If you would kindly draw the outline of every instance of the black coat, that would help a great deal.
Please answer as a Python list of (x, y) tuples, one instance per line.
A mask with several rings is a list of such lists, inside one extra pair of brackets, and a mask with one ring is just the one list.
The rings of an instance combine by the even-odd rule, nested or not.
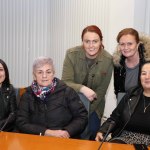
[(127, 94), (123, 97), (121, 101), (116, 108), (112, 113), (110, 117), (110, 118), (107, 119), (100, 128), (99, 131), (105, 134), (107, 131), (110, 125), (111, 124), (115, 124), (115, 125), (112, 130), (112, 137), (117, 136), (119, 136), (125, 127), (128, 123), (138, 103), (141, 95), (143, 91), (143, 89), (139, 87), (133, 87), (135, 88), (131, 88), (128, 92), (127, 90)]
[[(1, 129), (3, 125), (4, 125), (7, 120), (8, 119), (8, 122), (4, 129), (4, 131), (10, 131), (14, 130), (15, 121), (16, 115), (17, 106), (16, 101), (16, 97), (15, 90), (12, 85), (7, 86), (9, 87), (1, 87), (0, 90), (0, 129)], [(9, 120), (8, 118), (9, 116), (10, 118)], [(11, 115), (11, 116), (8, 115), (12, 114)]]
[(47, 129), (56, 130), (60, 129), (65, 130), (67, 130), (71, 137), (77, 137), (81, 134), (85, 127), (87, 123), (87, 112), (78, 95), (73, 89), (67, 86), (61, 81), (57, 79), (58, 81), (57, 85), (53, 93), (47, 95), (46, 102), (44, 103), (38, 98), (35, 96), (31, 88), (32, 87), (28, 87), (26, 92), (25, 93), (21, 98), (21, 99), (18, 112), (16, 125), (17, 125), (20, 132), (32, 134), (38, 134), (42, 133), (43, 136), (46, 130)]

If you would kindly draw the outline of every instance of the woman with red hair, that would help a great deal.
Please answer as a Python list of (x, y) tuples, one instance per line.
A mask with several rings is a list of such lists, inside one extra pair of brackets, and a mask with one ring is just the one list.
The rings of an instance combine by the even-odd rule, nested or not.
[(69, 49), (66, 53), (66, 55), (63, 66), (62, 80), (66, 82), (68, 86), (72, 87), (75, 91), (80, 93), (88, 99), (86, 100), (90, 102), (89, 123), (89, 131), (91, 134), (90, 139), (94, 140), (96, 135), (96, 133), (100, 125), (100, 120), (103, 114), (105, 103), (105, 95), (111, 78), (113, 66), (112, 60), (112, 56), (105, 50), (104, 49), (102, 32), (101, 31), (98, 27), (94, 25), (90, 25), (83, 29), (81, 37), (82, 41), (82, 45)]

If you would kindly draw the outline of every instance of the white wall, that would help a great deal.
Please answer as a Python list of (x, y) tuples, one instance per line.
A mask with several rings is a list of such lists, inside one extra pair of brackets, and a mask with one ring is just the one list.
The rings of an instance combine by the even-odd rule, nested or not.
[(134, 19), (134, 26), (139, 32), (143, 32), (150, 35), (150, 1), (148, 0), (135, 0), (135, 4)]
[[(123, 29), (124, 28), (129, 27), (133, 27), (134, 23), (134, 0), (114, 0), (110, 0), (109, 5), (110, 8), (109, 11), (109, 31), (108, 43), (107, 44), (108, 48), (107, 48), (109, 52), (113, 53), (116, 47), (117, 42), (116, 41), (116, 37), (119, 31)], [(113, 80), (113, 76), (109, 87), (109, 88), (107, 92), (106, 99), (106, 103), (105, 107), (104, 116), (108, 117), (111, 113), (114, 108), (115, 108), (116, 104), (116, 98), (114, 93)]]
[[(145, 28), (149, 29), (150, 27), (149, 25), (145, 26), (145, 15), (149, 11), (145, 11), (145, 6), (147, 6), (148, 0), (20, 0), (0, 0), (0, 58), (4, 59), (8, 65), (10, 71), (10, 75), (12, 83), (17, 87), (26, 86), (30, 85), (32, 78), (32, 63), (34, 58), (42, 55), (46, 55), (52, 57), (54, 61), (56, 69), (56, 73), (57, 77), (61, 78), (62, 66), (66, 50), (71, 47), (81, 44), (81, 33), (84, 27), (88, 25), (94, 24), (100, 27), (102, 31), (104, 38), (104, 44), (106, 49), (112, 54), (114, 50), (116, 45), (116, 36), (120, 30), (126, 27), (135, 27), (145, 32)], [(105, 116), (109, 116), (112, 111), (116, 105), (115, 97), (113, 91), (113, 79), (108, 90), (106, 98), (107, 98), (105, 112)], [(141, 22), (141, 17), (142, 19), (142, 25)]]

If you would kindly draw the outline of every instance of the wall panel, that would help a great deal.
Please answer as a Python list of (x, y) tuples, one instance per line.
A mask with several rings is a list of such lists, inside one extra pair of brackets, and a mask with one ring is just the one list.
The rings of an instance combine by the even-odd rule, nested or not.
[(0, 18), (1, 22), (0, 31), (0, 42), (1, 40), (0, 49), (0, 56), (8, 65), (10, 74), (11, 82), (16, 86), (22, 86), (27, 84), (28, 80), (28, 33), (29, 29), (28, 22), (29, 22), (28, 15), (29, 2), (28, 0), (24, 1), (16, 0), (17, 1), (11, 0), (1, 0), (0, 3)]
[(84, 27), (91, 24), (95, 24), (99, 26), (102, 30), (104, 35), (104, 43), (108, 36), (107, 30), (108, 24), (108, 0), (75, 0), (77, 1), (69, 0), (7, 0), (0, 0), (1, 23), (2, 22), (0, 30), (1, 32), (0, 39), (1, 37), (1, 46), (0, 44), (1, 57), (5, 60), (8, 65), (10, 71), (10, 75), (12, 83), (16, 86), (26, 86), (30, 84), (32, 80), (32, 63), (35, 58), (42, 55), (47, 55), (53, 58), (56, 68), (56, 75), (61, 78), (62, 66), (65, 53), (68, 48), (81, 44), (81, 33)]

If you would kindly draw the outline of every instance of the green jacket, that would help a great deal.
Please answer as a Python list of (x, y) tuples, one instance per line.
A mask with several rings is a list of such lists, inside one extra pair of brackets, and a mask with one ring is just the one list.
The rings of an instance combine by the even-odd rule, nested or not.
[[(105, 103), (105, 96), (112, 74), (113, 64), (112, 60), (112, 56), (106, 51), (102, 49), (100, 54), (96, 59), (96, 60), (95, 64), (92, 65), (89, 71), (87, 87), (91, 88), (93, 90), (97, 93), (97, 100), (93, 101), (91, 104), (90, 108), (90, 112), (95, 111), (96, 111), (99, 117), (102, 117), (104, 109)], [(63, 66), (62, 80), (64, 80), (68, 86), (72, 87), (75, 91), (79, 92), (81, 87), (83, 86), (82, 84), (88, 71), (87, 70), (87, 65), (85, 56), (85, 52), (81, 45), (67, 50), (67, 51)]]

